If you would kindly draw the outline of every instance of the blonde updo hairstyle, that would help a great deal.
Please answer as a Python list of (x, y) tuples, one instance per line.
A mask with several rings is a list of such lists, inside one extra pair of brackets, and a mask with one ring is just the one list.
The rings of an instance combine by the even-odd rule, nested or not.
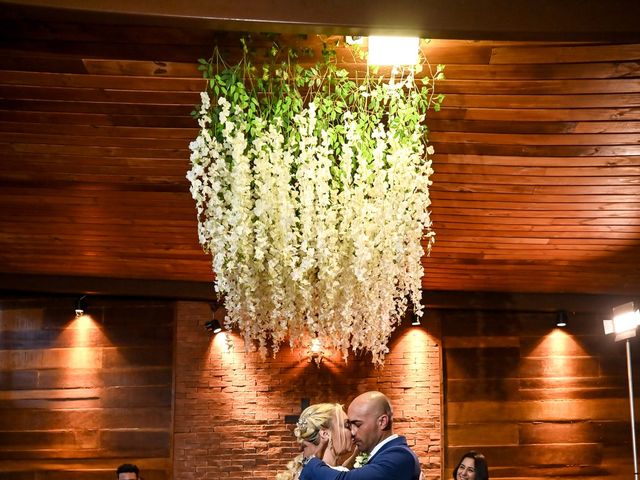
[[(351, 450), (352, 443), (350, 431), (344, 427), (347, 417), (341, 405), (332, 403), (319, 403), (307, 407), (301, 414), (294, 430), (294, 434), (298, 442), (307, 441), (316, 445), (320, 442), (321, 432), (326, 431), (330, 435), (327, 449), (337, 458)], [(277, 475), (276, 480), (289, 480), (297, 478), (302, 467), (302, 453), (287, 464), (287, 471)]]

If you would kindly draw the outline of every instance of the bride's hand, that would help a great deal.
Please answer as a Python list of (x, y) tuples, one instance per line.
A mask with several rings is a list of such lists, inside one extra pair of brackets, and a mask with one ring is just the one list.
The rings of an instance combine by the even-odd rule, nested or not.
[(351, 470), (352, 469), (355, 462), (356, 457), (360, 454), (360, 452), (356, 446), (353, 450), (352, 454), (342, 463), (342, 466)]

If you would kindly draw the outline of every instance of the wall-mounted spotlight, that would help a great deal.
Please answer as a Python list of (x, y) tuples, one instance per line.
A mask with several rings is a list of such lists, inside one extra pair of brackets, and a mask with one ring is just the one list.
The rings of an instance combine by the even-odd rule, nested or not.
[(219, 333), (223, 330), (221, 321), (219, 320), (224, 318), (225, 312), (223, 305), (214, 304), (210, 304), (211, 312), (211, 320), (204, 324), (205, 329), (215, 335)]
[(75, 317), (78, 318), (85, 314), (84, 313), (86, 309), (86, 295), (83, 295), (77, 299), (75, 306)]
[(556, 317), (556, 326), (562, 328), (566, 327), (567, 325), (568, 315), (566, 311), (562, 310), (563, 311), (558, 311)]
[(413, 326), (420, 326), (421, 324), (420, 317), (417, 316), (413, 310), (411, 310), (407, 309), (405, 316), (409, 321), (410, 319), (410, 324)]
[(222, 331), (222, 327), (218, 321), (219, 320), (213, 319), (203, 325), (204, 326), (206, 330), (211, 332), (214, 334), (220, 333)]

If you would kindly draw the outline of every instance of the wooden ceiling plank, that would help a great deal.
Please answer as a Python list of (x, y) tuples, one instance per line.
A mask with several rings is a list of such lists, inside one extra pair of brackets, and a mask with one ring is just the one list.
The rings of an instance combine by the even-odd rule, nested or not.
[(81, 112), (77, 113), (67, 112), (22, 111), (6, 110), (0, 110), (0, 121), (9, 122), (17, 122), (34, 125), (51, 124), (59, 125), (61, 129), (63, 125), (72, 125), (89, 126), (95, 128), (102, 126), (151, 128), (151, 127), (162, 128), (192, 129), (194, 125), (194, 119), (184, 116), (132, 115), (105, 114)]
[(103, 137), (96, 134), (92, 137), (86, 136), (51, 134), (42, 134), (11, 132), (4, 133), (0, 131), (0, 144), (9, 145), (19, 151), (22, 145), (59, 145), (63, 147), (87, 146), (98, 147), (132, 148), (134, 149), (152, 147), (157, 150), (182, 150), (185, 158), (188, 158), (188, 146), (192, 138), (184, 135), (177, 136), (168, 134), (165, 138), (121, 136), (111, 136)]
[(434, 200), (433, 207), (438, 209), (445, 208), (464, 208), (472, 210), (476, 209), (495, 210), (509, 210), (520, 211), (524, 210), (543, 211), (549, 212), (553, 214), (554, 211), (562, 211), (570, 209), (574, 211), (625, 211), (640, 212), (640, 202), (630, 203), (626, 202), (622, 203), (618, 203), (614, 202), (608, 203), (603, 202), (599, 203), (548, 203), (526, 202), (517, 203), (506, 201), (482, 201), (461, 199), (459, 200)]
[(486, 79), (478, 78), (471, 80), (455, 80), (447, 78), (436, 83), (439, 92), (447, 95), (456, 94), (495, 95), (552, 95), (583, 94), (632, 93), (640, 92), (640, 79), (633, 78), (619, 79), (604, 79), (552, 80), (548, 79), (532, 80), (526, 80), (522, 79), (512, 80)]
[(548, 157), (542, 156), (530, 157), (516, 156), (448, 154), (436, 153), (434, 162), (435, 166), (450, 164), (477, 165), (516, 166), (528, 166), (534, 168), (541, 167), (604, 167), (631, 166), (640, 165), (640, 155), (634, 156), (579, 156), (571, 157), (567, 156), (557, 157)]
[(439, 153), (499, 156), (548, 157), (607, 156), (640, 156), (640, 146), (636, 145), (542, 145), (507, 145), (460, 143), (444, 143), (432, 142), (437, 156)]
[[(140, 77), (141, 76), (131, 77), (119, 75), (101, 75), (43, 72), (31, 72), (0, 70), (0, 85), (50, 87), (61, 87), (83, 89), (107, 89), (127, 91), (138, 90), (142, 91), (177, 92), (201, 92), (207, 84), (202, 78), (195, 79), (189, 78), (171, 78), (154, 76)], [(620, 91), (625, 89), (625, 85), (619, 85)]]
[(519, 121), (515, 119), (511, 121), (491, 120), (476, 120), (429, 118), (427, 124), (431, 132), (466, 132), (491, 133), (571, 134), (634, 133), (640, 131), (640, 121), (549, 121), (545, 122), (535, 121)]
[(107, 138), (111, 137), (122, 138), (167, 139), (176, 139), (193, 140), (199, 133), (195, 125), (189, 128), (171, 127), (120, 126), (86, 124), (74, 125), (72, 129), (67, 124), (44, 122), (15, 122), (5, 121), (0, 118), (0, 136), (3, 132), (18, 134), (39, 134), (44, 135), (44, 139), (50, 138), (54, 135), (63, 135), (68, 136), (70, 130), (72, 130), (74, 136), (91, 136)]
[(603, 108), (592, 106), (585, 108), (540, 108), (536, 106), (532, 108), (515, 108), (511, 106), (507, 108), (497, 108), (483, 107), (479, 108), (465, 107), (454, 107), (445, 102), (440, 112), (430, 112), (429, 118), (434, 119), (440, 118), (453, 119), (480, 120), (513, 121), (597, 121), (640, 120), (640, 108), (627, 105), (617, 108)]
[(179, 91), (121, 90), (97, 88), (52, 87), (44, 86), (0, 85), (0, 97), (21, 100), (35, 100), (102, 103), (115, 103), (167, 105), (188, 105), (192, 107), (200, 102), (199, 91)]
[(497, 145), (568, 145), (572, 146), (585, 145), (623, 145), (628, 144), (635, 145), (640, 143), (640, 133), (597, 133), (581, 134), (575, 133), (555, 134), (525, 133), (521, 134), (511, 133), (441, 132), (432, 131), (429, 138), (435, 143), (479, 143)]
[(613, 61), (636, 61), (640, 59), (640, 44), (614, 44), (612, 45), (585, 45), (563, 46), (507, 46), (494, 48), (491, 59), (491, 64), (531, 64), (541, 63), (545, 64), (556, 63), (608, 62)]
[(122, 75), (128, 77), (134, 76), (153, 77), (163, 76), (187, 78), (202, 78), (202, 72), (197, 70), (198, 64), (194, 62), (172, 62), (157, 60), (153, 61), (123, 60), (83, 59), (83, 64), (87, 72), (94, 75)]
[(102, 102), (87, 102), (71, 100), (72, 101), (54, 100), (16, 99), (4, 99), (0, 98), (0, 110), (73, 113), (105, 114), (128, 115), (142, 115), (179, 116), (183, 118), (189, 118), (194, 104), (169, 104), (161, 105), (153, 104)]
[(516, 176), (544, 177), (545, 180), (539, 183), (548, 184), (547, 179), (552, 178), (551, 182), (552, 184), (556, 177), (562, 177), (570, 181), (579, 177), (619, 177), (617, 178), (640, 176), (640, 164), (624, 166), (598, 166), (594, 167), (586, 166), (570, 167), (561, 165), (553, 166), (536, 167), (519, 165), (511, 165), (507, 166), (497, 165), (486, 165), (450, 164), (439, 163), (435, 165), (436, 175), (448, 174), (471, 175), (518, 175)]
[(627, 108), (640, 106), (640, 93), (627, 93), (623, 94), (570, 94), (540, 95), (522, 94), (516, 95), (494, 94), (483, 95), (475, 94), (447, 94), (443, 106), (447, 107), (519, 109), (520, 108), (547, 108), (551, 109), (576, 108), (599, 108), (614, 107)]
[(573, 63), (563, 64), (519, 64), (463, 65), (446, 63), (445, 72), (446, 78), (450, 80), (497, 79), (508, 80), (527, 80), (534, 79), (538, 80), (565, 79), (591, 79), (614, 78), (633, 78), (640, 75), (640, 62), (636, 61), (624, 62)]
[(622, 186), (633, 185), (638, 185), (640, 190), (640, 178), (637, 171), (634, 175), (625, 176), (621, 175), (610, 177), (597, 175), (584, 177), (572, 176), (553, 176), (549, 174), (537, 176), (526, 175), (527, 172), (519, 175), (507, 175), (495, 173), (479, 173), (472, 171), (453, 174), (442, 172), (433, 176), (439, 181), (453, 183), (454, 180), (461, 181), (461, 175), (465, 175), (464, 181), (475, 185), (482, 184), (530, 185), (553, 186), (559, 185), (574, 186), (603, 186), (618, 185)]

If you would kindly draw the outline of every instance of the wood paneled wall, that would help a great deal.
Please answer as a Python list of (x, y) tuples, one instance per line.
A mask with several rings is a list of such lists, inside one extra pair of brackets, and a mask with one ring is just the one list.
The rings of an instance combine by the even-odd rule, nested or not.
[(141, 467), (145, 480), (164, 480), (170, 478), (171, 466), (174, 308), (172, 302), (88, 299), (87, 317), (74, 318), (74, 298), (17, 299), (0, 300), (0, 473), (2, 480), (48, 480), (77, 479), (90, 480), (113, 479), (117, 465), (131, 461)]
[[(624, 342), (618, 343), (603, 333), (602, 321), (607, 312), (569, 314), (569, 323), (566, 329), (555, 328), (556, 312), (440, 311), (442, 323), (445, 371), (446, 427), (445, 478), (450, 478), (455, 463), (466, 450), (477, 449), (486, 455), (492, 478), (527, 480), (542, 478), (622, 480), (632, 478), (632, 451)], [(639, 370), (640, 350), (633, 365)], [(631, 347), (638, 349), (639, 342), (634, 339)]]

